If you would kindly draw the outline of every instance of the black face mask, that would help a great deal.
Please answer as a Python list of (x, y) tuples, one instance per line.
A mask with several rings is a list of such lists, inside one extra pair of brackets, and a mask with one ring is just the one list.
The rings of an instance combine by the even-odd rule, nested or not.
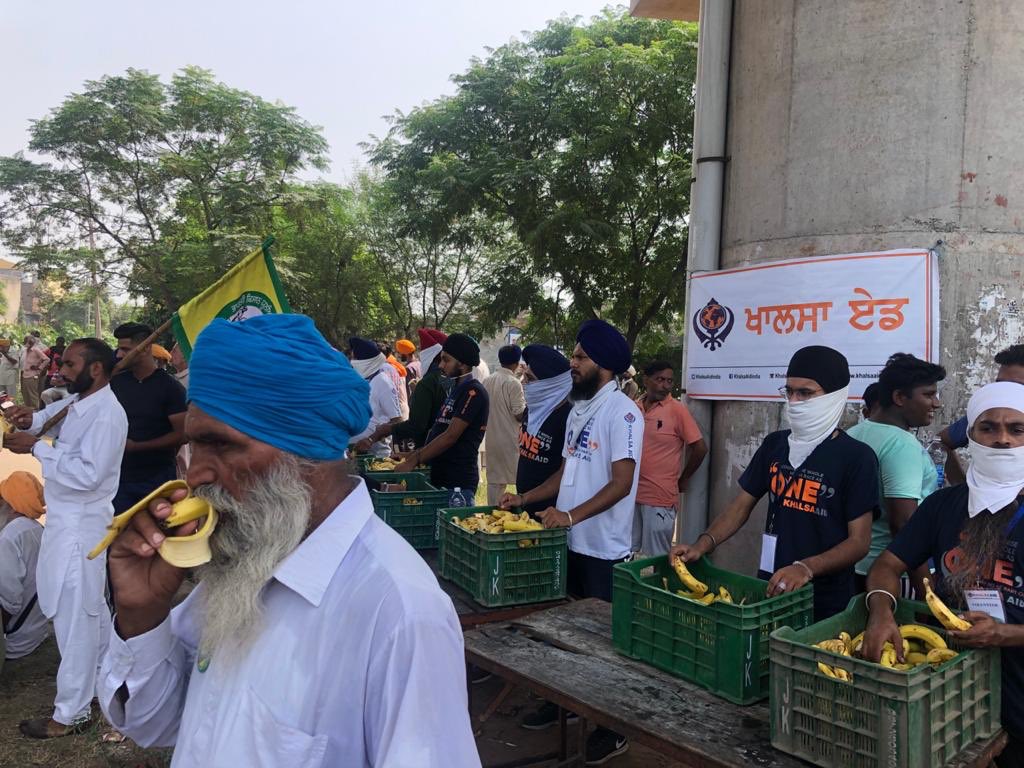
[(95, 380), (93, 376), (89, 373), (88, 369), (84, 369), (73, 381), (68, 381), (66, 385), (69, 394), (75, 394), (88, 391), (93, 385)]

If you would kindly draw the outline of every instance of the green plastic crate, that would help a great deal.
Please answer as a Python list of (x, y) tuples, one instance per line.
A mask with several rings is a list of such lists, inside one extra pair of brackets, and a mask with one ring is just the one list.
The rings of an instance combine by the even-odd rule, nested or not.
[[(448, 502), (449, 490), (434, 488), (420, 472), (404, 473), (367, 473), (365, 477), (376, 514), (407, 540), (415, 549), (432, 549), (437, 547), (437, 533), (436, 518), (437, 510)], [(382, 483), (396, 483), (404, 480), (407, 486), (405, 491), (384, 492), (379, 489)], [(412, 505), (406, 504), (408, 498), (422, 503)]]
[[(904, 673), (855, 658), (838, 656), (813, 647), (816, 643), (845, 631), (856, 637), (866, 626), (867, 615), (862, 596), (856, 596), (843, 613), (799, 631), (784, 627), (771, 635), (771, 687), (770, 706), (771, 744), (776, 748), (825, 768), (928, 768), (945, 765), (974, 740), (992, 737), (1000, 728), (1001, 681), (998, 649), (967, 651), (937, 668), (924, 664)], [(895, 615), (898, 623), (924, 623), (930, 615), (924, 603), (900, 601)], [(853, 682), (844, 682), (827, 677), (816, 667), (819, 661), (851, 671)]]
[[(441, 576), (466, 590), (477, 602), (486, 607), (495, 607), (542, 602), (564, 598), (566, 593), (567, 555), (566, 529), (551, 529), (502, 534), (471, 533), (450, 522), (453, 516), (466, 517), (479, 512), (490, 512), (493, 507), (477, 507), (445, 508), (438, 511), (436, 520), (439, 532), (439, 562)], [(533, 542), (529, 547), (520, 546), (521, 541)]]
[[(665, 555), (616, 565), (613, 570), (613, 646), (619, 653), (640, 660), (707, 689), (719, 696), (739, 704), (749, 704), (769, 696), (769, 635), (782, 626), (806, 627), (811, 623), (814, 597), (810, 587), (766, 599), (767, 582), (714, 567), (704, 558), (687, 565), (692, 574), (713, 589), (723, 585), (730, 591), (735, 604), (717, 602), (704, 606), (675, 594), (675, 590), (684, 589)], [(670, 592), (663, 590), (663, 579), (667, 579)]]

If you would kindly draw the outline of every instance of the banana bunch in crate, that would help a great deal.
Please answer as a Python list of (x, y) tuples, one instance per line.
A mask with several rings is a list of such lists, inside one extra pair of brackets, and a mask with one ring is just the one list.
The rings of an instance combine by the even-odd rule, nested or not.
[[(710, 605), (714, 602), (733, 603), (733, 599), (728, 589), (724, 586), (720, 586), (715, 590), (710, 590), (708, 585), (697, 579), (689, 570), (683, 561), (675, 557), (672, 562), (673, 569), (686, 589), (676, 590), (676, 594), (687, 599), (706, 605)], [(665, 589), (668, 589), (666, 578), (665, 583)]]
[[(903, 645), (904, 662), (899, 662), (895, 647), (891, 642), (885, 642), (879, 663), (880, 666), (900, 671), (908, 672), (916, 667), (927, 664), (936, 667), (958, 656), (958, 651), (949, 648), (943, 638), (931, 628), (916, 624), (906, 624), (899, 627)], [(846, 632), (841, 632), (837, 638), (824, 640), (816, 644), (815, 647), (846, 657), (859, 657), (864, 637), (864, 632), (852, 637)], [(853, 682), (852, 673), (838, 666), (831, 666), (819, 661), (816, 666), (823, 675), (845, 682)]]
[(466, 518), (452, 517), (451, 522), (467, 531), (494, 534), (512, 533), (539, 530), (543, 530), (543, 525), (529, 516), (528, 512), (516, 513), (506, 510), (494, 509), (487, 513), (480, 512)]
[(394, 470), (398, 463), (390, 458), (381, 458), (368, 461), (366, 465), (368, 471), (373, 472), (388, 472)]

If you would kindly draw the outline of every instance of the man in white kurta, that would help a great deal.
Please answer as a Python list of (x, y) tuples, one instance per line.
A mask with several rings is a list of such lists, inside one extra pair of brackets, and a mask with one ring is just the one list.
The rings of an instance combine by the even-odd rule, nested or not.
[[(104, 595), (106, 557), (87, 560), (86, 555), (103, 537), (113, 516), (112, 500), (118, 486), (121, 460), (127, 435), (127, 417), (108, 385), (113, 363), (113, 350), (97, 339), (79, 339), (66, 349), (61, 370), (73, 395), (34, 414), (19, 408), (13, 421), (25, 431), (6, 437), (3, 446), (17, 452), (31, 452), (42, 464), (47, 515), (37, 569), (38, 602), (43, 614), (52, 620), (61, 660), (57, 676), (57, 695), (52, 719), (25, 720), (21, 725), (22, 733), (39, 739), (60, 736), (76, 730), (89, 720), (100, 654), (109, 634), (110, 619)], [(53, 444), (37, 437), (47, 420), (72, 401)]]
[[(185, 574), (153, 553), (157, 524), (171, 511), (164, 500), (152, 503), (110, 547), (110, 567), (118, 614), (98, 686), (101, 706), (113, 725), (142, 745), (174, 746), (173, 768), (405, 766), (459, 768), (480, 766), (468, 718), (462, 635), (454, 607), (420, 556), (375, 514), (364, 481), (346, 474), (344, 455), (351, 435), (363, 430), (369, 418), (369, 388), (341, 354), (331, 348), (307, 318), (297, 315), (260, 315), (237, 325), (217, 319), (198, 336), (190, 363), (190, 405), (185, 428), (194, 448), (187, 482), (220, 511), (217, 526), (209, 540), (213, 560), (196, 571), (200, 583), (184, 602), (171, 610), (172, 597)], [(233, 385), (232, 356), (258, 350), (266, 362), (243, 387)], [(251, 600), (259, 606), (254, 622), (223, 619)], [(319, 370), (322, 388), (307, 388), (303, 371)], [(274, 387), (291, 388), (301, 408)], [(268, 396), (252, 399), (252, 387)]]
[(489, 399), (489, 410), (487, 428), (484, 439), (487, 462), (487, 503), (492, 506), (498, 505), (508, 485), (516, 483), (519, 455), (519, 430), (526, 407), (523, 386), (516, 374), (522, 355), (521, 349), (516, 345), (508, 345), (501, 348), (498, 353), (500, 367), (482, 382)]

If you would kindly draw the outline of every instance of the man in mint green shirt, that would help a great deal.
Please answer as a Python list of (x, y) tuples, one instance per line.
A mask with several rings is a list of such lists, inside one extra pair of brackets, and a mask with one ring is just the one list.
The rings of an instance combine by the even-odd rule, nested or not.
[[(856, 565), (856, 572), (862, 579), (877, 556), (887, 548), (895, 534), (905, 525), (921, 501), (937, 488), (937, 474), (933, 461), (910, 430), (930, 425), (940, 404), (937, 393), (937, 383), (945, 378), (945, 368), (917, 358), (909, 354), (897, 353), (890, 358), (879, 376), (878, 387), (879, 406), (873, 417), (849, 429), (848, 434), (870, 446), (878, 457), (881, 507), (881, 516), (873, 522), (871, 547), (867, 556)], [(919, 578), (926, 573), (914, 574), (913, 584), (920, 587)]]

